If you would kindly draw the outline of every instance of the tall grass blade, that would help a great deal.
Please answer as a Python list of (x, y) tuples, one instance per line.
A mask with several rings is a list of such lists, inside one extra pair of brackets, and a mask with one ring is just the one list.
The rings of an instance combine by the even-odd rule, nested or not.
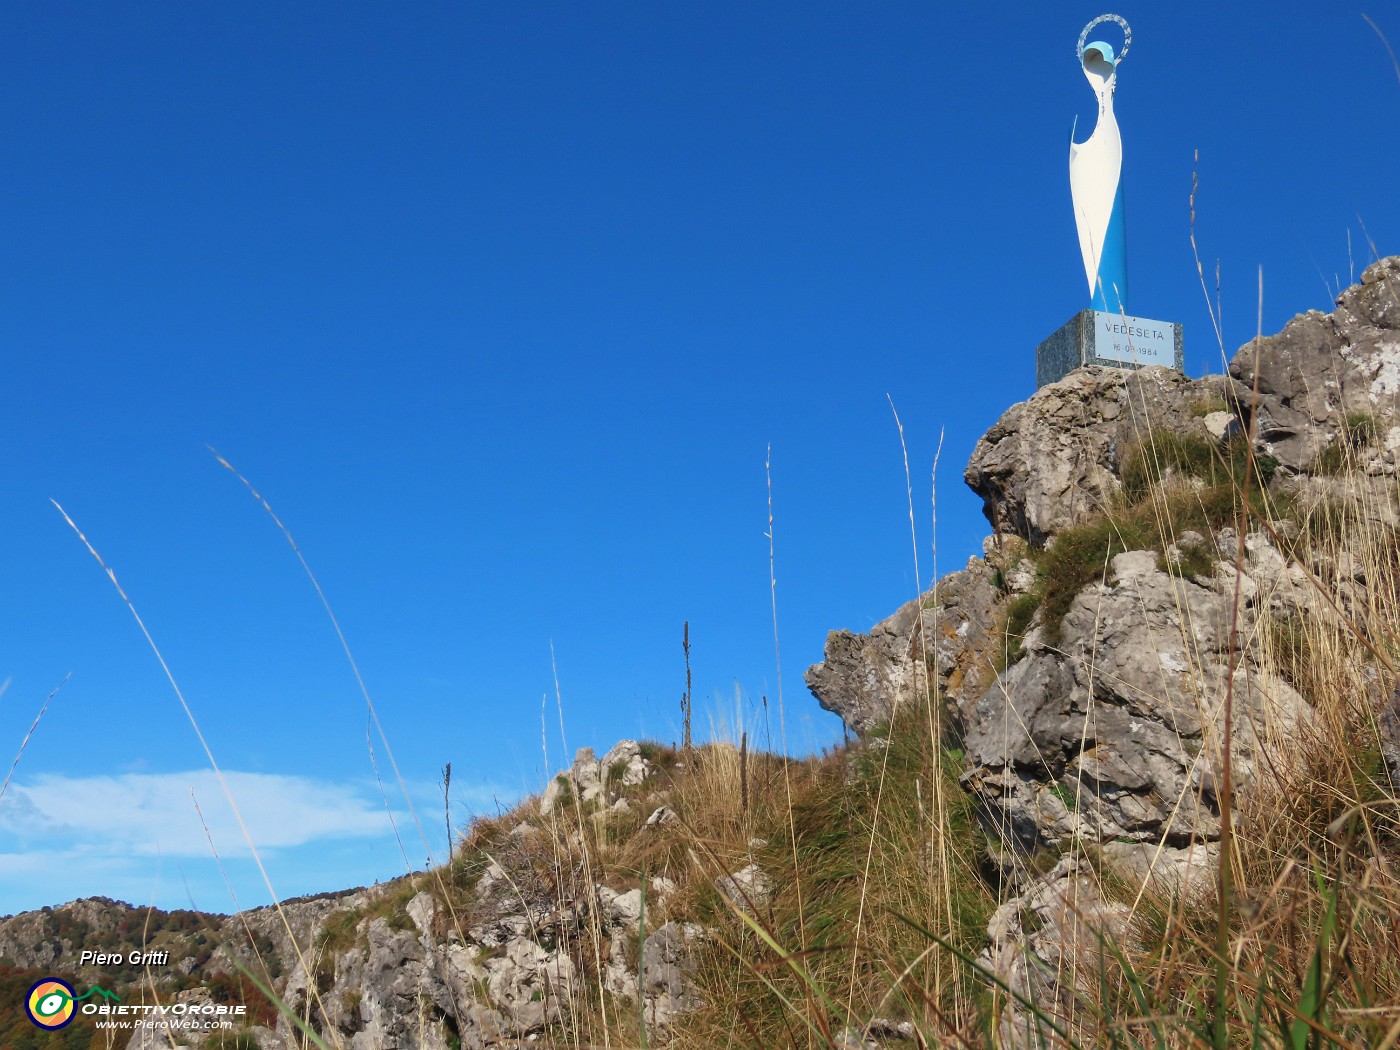
[(645, 867), (642, 873), (639, 892), (638, 941), (637, 988), (640, 1029), (640, 1040), (641, 1050), (648, 1050), (648, 1038), (644, 984), (646, 926), (646, 893), (648, 877)]
[(1310, 960), (1297, 1008), (1297, 1016), (1290, 1026), (1289, 1043), (1292, 1050), (1305, 1050), (1319, 1047), (1327, 989), (1324, 984), (1324, 974), (1331, 938), (1335, 930), (1340, 880), (1336, 880), (1326, 895), (1326, 912), (1318, 937), (1318, 942)]
[(285, 1017), (319, 1050), (333, 1050), (283, 999), (274, 992), (270, 985), (263, 983), (238, 957), (232, 956), (231, 961), (240, 974), (244, 976), (265, 996), (270, 1000), (280, 1013)]

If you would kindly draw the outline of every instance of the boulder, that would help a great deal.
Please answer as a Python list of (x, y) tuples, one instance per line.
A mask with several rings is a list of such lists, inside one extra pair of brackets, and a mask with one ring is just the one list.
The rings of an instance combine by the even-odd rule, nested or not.
[[(1093, 841), (1162, 842), (1181, 847), (1217, 837), (1219, 816), (1213, 777), (1222, 757), (1224, 699), (1228, 688), (1233, 698), (1233, 758), (1236, 783), (1247, 786), (1266, 772), (1261, 758), (1268, 741), (1294, 734), (1311, 710), (1293, 688), (1240, 658), (1231, 674), (1229, 647), (1234, 587), (1233, 569), (1225, 567), (1212, 579), (1185, 580), (1159, 570), (1156, 552), (1128, 552), (1114, 557), (1108, 583), (1091, 585), (1076, 598), (1064, 620), (1059, 644), (1050, 646), (1036, 630), (1025, 639), (1026, 656), (1006, 670), (977, 701), (966, 733), (967, 768), (962, 781), (978, 802), (986, 823), (1001, 839), (1026, 851), (1084, 836)], [(1256, 563), (1273, 571), (1277, 552), (1259, 539), (1244, 574), (1257, 592), (1263, 585), (1248, 575)], [(1247, 632), (1255, 612), (1249, 606), (1240, 611), (1239, 628)]]
[(996, 568), (986, 560), (973, 558), (965, 569), (949, 574), (918, 599), (907, 603), (865, 635), (833, 630), (827, 638), (823, 662), (808, 669), (805, 682), (822, 707), (840, 716), (851, 731), (862, 737), (889, 720), (898, 704), (928, 697), (930, 689), (945, 700), (950, 716), (960, 719), (962, 703), (979, 695), (994, 672), (997, 617)]
[(1310, 472), (1328, 446), (1345, 437), (1349, 419), (1366, 418), (1368, 472), (1393, 475), (1396, 450), (1400, 445), (1397, 404), (1400, 393), (1400, 256), (1373, 263), (1362, 275), (1361, 283), (1342, 292), (1331, 315), (1311, 310), (1292, 319), (1280, 333), (1242, 346), (1229, 364), (1229, 373), (1246, 392), (1257, 384), (1256, 434), (1263, 448), (1291, 472)]
[(1248, 390), (1227, 376), (1211, 376), (1195, 380), (1164, 366), (1130, 370), (1103, 367), (1085, 367), (1039, 389), (1030, 399), (1007, 410), (977, 444), (964, 474), (965, 482), (984, 500), (984, 513), (995, 531), (1013, 533), (1041, 545), (1062, 529), (1108, 507), (1120, 488), (1120, 456), (1124, 450), (1147, 439), (1150, 433), (1173, 432), (1215, 439), (1233, 432), (1236, 406)]
[(668, 1025), (681, 1014), (702, 1005), (690, 978), (694, 968), (693, 945), (704, 933), (700, 927), (691, 923), (667, 922), (645, 939), (641, 954), (640, 983), (645, 1002), (645, 1015), (649, 1025)]
[(716, 889), (737, 908), (750, 914), (759, 914), (766, 910), (771, 896), (771, 878), (756, 864), (751, 864), (735, 872), (720, 876), (715, 881)]
[(600, 763), (601, 771), (605, 783), (609, 785), (626, 786), (635, 786), (644, 783), (652, 771), (651, 765), (642, 755), (641, 745), (636, 740), (622, 740), (613, 746), (604, 756)]
[(504, 955), (485, 962), (487, 992), (492, 1005), (508, 1019), (511, 1027), (522, 1033), (539, 1031), (546, 1023), (560, 1019), (573, 996), (576, 971), (572, 960), (562, 951), (550, 951), (530, 938), (517, 938), (508, 943)]
[(680, 819), (674, 809), (668, 805), (662, 805), (656, 809), (649, 815), (644, 823), (645, 828), (660, 828), (679, 823)]
[(1107, 902), (1100, 892), (1098, 877), (1081, 858), (1066, 855), (1047, 874), (1034, 881), (1025, 891), (998, 907), (988, 925), (989, 943), (978, 962), (1023, 1000), (1036, 1004), (1040, 1017), (1009, 996), (997, 996), (1002, 1008), (996, 1020), (995, 1045), (1023, 1050), (1063, 1044), (1047, 1021), (1073, 1036), (1087, 1034), (1075, 1032), (1076, 1017), (1085, 1014), (1079, 1000), (1094, 1001), (1098, 973), (1114, 964), (1108, 945), (1122, 942), (1128, 935), (1129, 909), (1124, 905)]
[(559, 774), (549, 783), (540, 800), (540, 816), (549, 816), (564, 799), (573, 797), (584, 809), (590, 809), (600, 801), (609, 804), (613, 802), (618, 788), (642, 784), (653, 771), (651, 764), (641, 755), (641, 746), (637, 741), (623, 740), (614, 745), (599, 761), (592, 747), (579, 748), (570, 768)]

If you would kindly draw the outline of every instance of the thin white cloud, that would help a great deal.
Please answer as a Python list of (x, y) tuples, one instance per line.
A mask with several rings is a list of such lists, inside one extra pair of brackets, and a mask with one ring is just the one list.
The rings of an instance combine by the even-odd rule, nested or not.
[[(0, 804), (0, 915), (98, 894), (167, 908), (195, 906), (227, 911), (233, 908), (226, 876), (243, 907), (269, 903), (269, 894), (216, 776), (208, 769), (173, 773), (130, 772), (83, 776), (39, 774), (11, 784)], [(338, 890), (393, 877), (444, 858), (441, 785), (423, 779), (406, 785), (429, 842), (427, 848), (396, 785), (390, 795), (402, 847), (395, 837), (383, 799), (372, 776), (356, 782), (322, 780), (306, 776), (232, 771), (224, 776), (260, 857), (281, 896)], [(498, 791), (493, 785), (453, 784), (454, 826), (461, 808), (490, 809)], [(209, 836), (194, 809), (197, 797)], [(216, 865), (208, 837), (212, 837), (221, 863)], [(500, 798), (510, 800), (517, 793), (502, 788)]]
[[(323, 840), (381, 837), (392, 833), (385, 805), (373, 783), (349, 784), (292, 775), (243, 772), (226, 772), (225, 781), (249, 834), (245, 837), (214, 772), (205, 770), (176, 773), (136, 773), (75, 777), (42, 773), (21, 784), (13, 784), (0, 805), (0, 850), (5, 850), (11, 837), (32, 848), (88, 847), (101, 852), (105, 846), (132, 854), (174, 857), (209, 857), (211, 836), (220, 855), (246, 855), (248, 838), (259, 852), (288, 849)], [(419, 838), (401, 797), (390, 796), (405, 843)], [(432, 786), (409, 785), (421, 818), (430, 821)], [(208, 829), (208, 837), (194, 806), (196, 798)]]

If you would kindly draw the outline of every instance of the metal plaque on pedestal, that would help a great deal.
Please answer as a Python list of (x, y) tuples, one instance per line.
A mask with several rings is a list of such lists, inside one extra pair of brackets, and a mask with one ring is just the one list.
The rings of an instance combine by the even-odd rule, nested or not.
[(1085, 365), (1117, 367), (1130, 369), (1156, 365), (1183, 370), (1184, 362), (1182, 328), (1180, 324), (1153, 320), (1117, 313), (1087, 309), (1077, 314), (1039, 346), (1036, 353), (1036, 388), (1059, 380), (1075, 369)]

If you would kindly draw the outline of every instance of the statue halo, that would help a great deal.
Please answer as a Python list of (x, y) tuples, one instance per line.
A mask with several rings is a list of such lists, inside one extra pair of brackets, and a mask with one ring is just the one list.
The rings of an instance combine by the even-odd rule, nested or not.
[(1087, 24), (1081, 33), (1077, 43), (1076, 51), (1077, 57), (1082, 65), (1089, 34), (1097, 26), (1106, 22), (1112, 22), (1116, 24), (1124, 31), (1124, 42), (1121, 50), (1113, 62), (1115, 68), (1127, 55), (1131, 41), (1131, 30), (1127, 21), (1122, 16), (1111, 14), (1102, 14)]

